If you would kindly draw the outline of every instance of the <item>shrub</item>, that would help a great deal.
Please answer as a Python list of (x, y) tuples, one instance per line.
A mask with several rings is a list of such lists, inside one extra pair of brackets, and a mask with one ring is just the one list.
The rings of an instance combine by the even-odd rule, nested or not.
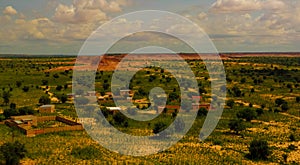
[(48, 80), (42, 80), (42, 85), (48, 85)]
[(10, 118), (10, 116), (17, 116), (19, 113), (20, 112), (16, 109), (5, 109), (3, 115), (4, 115), (6, 119)]
[(114, 115), (113, 116), (113, 117), (115, 124), (120, 125), (121, 125), (125, 123), (127, 119), (122, 113), (119, 112)]
[(9, 165), (16, 165), (20, 164), (20, 160), (26, 156), (27, 151), (24, 144), (21, 143), (17, 141), (13, 143), (8, 142), (3, 144), (0, 148), (0, 153), (2, 154), (4, 159), (5, 159), (5, 163)]
[(297, 96), (296, 98), (296, 102), (299, 103), (300, 101), (300, 96)]
[(97, 159), (101, 158), (102, 154), (99, 149), (98, 149), (93, 146), (89, 146), (82, 148), (80, 147), (76, 147), (72, 149), (71, 154), (73, 156), (79, 159), (88, 160), (93, 159)]
[(258, 108), (257, 110), (256, 108), (256, 112), (258, 116), (261, 116), (264, 112), (262, 108)]
[(235, 86), (232, 88), (233, 94), (235, 97), (241, 97), (242, 95), (242, 93), (240, 89), (236, 86)]
[(234, 108), (233, 107), (235, 103), (233, 99), (229, 99), (231, 100), (228, 100), (226, 105), (230, 107), (230, 108)]
[(21, 89), (25, 92), (28, 92), (29, 91), (29, 87), (27, 86), (25, 86)]
[(236, 116), (241, 119), (245, 119), (247, 121), (251, 121), (251, 120), (256, 118), (257, 116), (256, 112), (248, 108), (246, 108), (244, 109), (239, 111)]
[(162, 131), (167, 128), (167, 124), (165, 122), (159, 121), (161, 122), (155, 123), (153, 130), (153, 133), (157, 134), (158, 133)]
[(57, 91), (61, 91), (63, 87), (60, 85), (59, 84), (56, 88)]
[(198, 117), (202, 117), (207, 115), (208, 111), (205, 109), (207, 108), (203, 108), (203, 107), (199, 109), (197, 115)]
[(0, 115), (0, 121), (1, 123), (4, 119), (5, 121), (5, 116), (1, 114)]
[(60, 101), (63, 103), (64, 103), (68, 100), (68, 96), (64, 94), (63, 94), (59, 96)]
[(281, 107), (282, 111), (285, 112), (289, 109), (289, 107), (287, 103), (288, 102), (286, 102), (282, 104)]
[(278, 106), (278, 107), (285, 103), (286, 101), (281, 98), (277, 98), (275, 101), (276, 106)]
[(296, 141), (296, 139), (294, 135), (295, 134), (291, 134), (289, 137), (290, 141)]
[(243, 121), (239, 119), (240, 120), (234, 120), (230, 121), (228, 125), (230, 129), (231, 130), (235, 132), (235, 134), (239, 134), (239, 132), (245, 130), (246, 128), (246, 127), (243, 122)]
[(292, 144), (291, 143), (288, 147), (288, 150), (293, 151), (297, 149), (297, 146), (296, 146)]
[(19, 88), (22, 84), (22, 82), (20, 81), (16, 81), (16, 86)]
[(269, 146), (267, 142), (268, 141), (260, 140), (260, 139), (258, 140), (256, 139), (252, 141), (249, 148), (250, 155), (249, 155), (251, 159), (258, 160), (266, 160), (267, 158), (271, 153)]
[(44, 95), (45, 96), (41, 96), (39, 100), (39, 103), (44, 105), (52, 103), (51, 102), (51, 100), (48, 96)]
[(19, 115), (30, 115), (34, 114), (35, 111), (30, 107), (21, 107), (23, 108), (19, 108)]

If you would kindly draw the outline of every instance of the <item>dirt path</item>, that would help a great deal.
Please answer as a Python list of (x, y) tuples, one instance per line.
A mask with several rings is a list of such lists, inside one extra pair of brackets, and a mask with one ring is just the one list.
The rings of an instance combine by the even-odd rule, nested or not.
[(281, 114), (285, 116), (286, 116), (300, 120), (300, 117), (296, 116), (286, 113), (279, 113)]

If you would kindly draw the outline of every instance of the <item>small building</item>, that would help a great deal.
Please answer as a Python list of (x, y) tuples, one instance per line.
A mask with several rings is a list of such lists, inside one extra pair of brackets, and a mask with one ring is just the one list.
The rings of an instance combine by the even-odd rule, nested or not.
[(94, 118), (78, 118), (78, 122), (82, 124), (83, 125), (96, 125), (96, 119)]
[(106, 107), (108, 111), (109, 110), (112, 114), (115, 114), (122, 110), (120, 107)]
[(100, 96), (99, 95), (98, 100), (101, 101), (105, 100), (105, 97), (104, 96)]
[(95, 91), (88, 91), (86, 95), (87, 96), (96, 96), (97, 92)]
[(74, 93), (69, 93), (71, 94), (67, 94), (67, 97), (70, 99), (74, 99), (75, 95)]
[(37, 117), (32, 115), (26, 115), (22, 116), (11, 116), (12, 121), (17, 125), (27, 125), (31, 126), (32, 125), (37, 126)]
[(131, 97), (127, 97), (127, 101), (131, 101), (130, 102), (134, 99)]
[(54, 113), (55, 111), (55, 105), (44, 105), (39, 107), (39, 112), (42, 113)]
[(165, 106), (157, 106), (157, 113), (160, 113), (158, 114), (162, 113), (165, 108)]
[(130, 96), (131, 92), (131, 90), (120, 90), (120, 95), (124, 97), (125, 96)]
[(198, 103), (202, 100), (202, 96), (192, 96), (192, 98), (193, 102)]
[(192, 109), (193, 111), (197, 111), (201, 108), (205, 108), (207, 110), (211, 110), (212, 109), (210, 105), (211, 104), (206, 103), (208, 104), (205, 103), (201, 104), (197, 103), (193, 103), (192, 105)]

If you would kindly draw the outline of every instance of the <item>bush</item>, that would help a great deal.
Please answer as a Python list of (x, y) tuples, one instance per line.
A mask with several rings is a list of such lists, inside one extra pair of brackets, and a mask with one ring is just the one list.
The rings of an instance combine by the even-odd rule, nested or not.
[(59, 84), (56, 88), (57, 91), (61, 91), (63, 87), (60, 85)]
[(288, 150), (293, 151), (297, 149), (298, 147), (292, 144), (291, 143), (288, 147)]
[(257, 110), (256, 108), (256, 112), (258, 116), (261, 116), (264, 112), (262, 108), (258, 108)]
[(197, 115), (199, 117), (201, 117), (206, 116), (208, 112), (207, 109), (202, 107), (202, 108), (199, 109)]
[(126, 122), (127, 118), (120, 112), (119, 112), (114, 115), (113, 116), (113, 117), (115, 124), (120, 125), (122, 125)]
[(79, 159), (88, 160), (93, 159), (97, 159), (101, 158), (102, 154), (99, 149), (98, 149), (93, 146), (89, 146), (82, 148), (80, 147), (76, 147), (72, 149), (71, 154), (73, 156)]
[(0, 115), (0, 121), (1, 123), (4, 119), (5, 121), (5, 116), (1, 114)]
[(251, 159), (256, 160), (266, 160), (267, 158), (271, 153), (270, 149), (268, 145), (267, 141), (262, 140), (258, 140), (256, 139), (252, 141), (249, 148), (250, 155), (249, 155)]
[(295, 134), (291, 134), (289, 137), (290, 141), (296, 141), (296, 139), (294, 135)]
[(287, 102), (281, 98), (277, 98), (275, 101), (276, 106), (278, 107)]
[(250, 109), (251, 108), (246, 108), (244, 109), (239, 111), (236, 116), (241, 119), (245, 119), (247, 121), (251, 121), (251, 120), (256, 118), (257, 116), (256, 112)]
[(44, 105), (52, 103), (51, 102), (51, 100), (48, 96), (44, 95), (46, 96), (41, 96), (39, 100), (39, 103)]
[(229, 99), (231, 100), (228, 100), (226, 105), (230, 107), (230, 108), (234, 108), (233, 107), (235, 103), (233, 99)]
[(4, 115), (6, 119), (10, 118), (10, 116), (17, 116), (19, 113), (20, 112), (16, 109), (5, 109), (3, 115)]
[(153, 130), (153, 133), (157, 134), (157, 133), (161, 132), (167, 128), (167, 124), (165, 122), (159, 121), (161, 122), (155, 123)]
[(287, 103), (286, 102), (282, 104), (281, 107), (282, 111), (285, 112), (289, 109), (289, 107)]
[(13, 143), (8, 142), (3, 144), (0, 148), (0, 152), (3, 156), (4, 160), (5, 158), (5, 163), (8, 165), (18, 165), (20, 164), (20, 160), (26, 156), (27, 151), (24, 144), (21, 143), (17, 141)]
[(25, 92), (28, 92), (29, 91), (29, 87), (27, 86), (25, 86), (21, 89)]
[(64, 103), (68, 100), (68, 96), (64, 94), (60, 95), (58, 97), (61, 102)]
[(230, 121), (230, 123), (228, 125), (230, 129), (231, 130), (235, 132), (235, 134), (239, 134), (239, 132), (245, 130), (246, 128), (246, 127), (243, 122), (243, 121), (239, 119), (240, 120), (234, 120)]
[(19, 88), (22, 84), (22, 82), (20, 81), (16, 81), (16, 86)]
[(296, 102), (299, 103), (300, 101), (300, 96), (297, 96), (296, 98)]
[(30, 115), (34, 114), (35, 111), (30, 107), (21, 107), (23, 108), (19, 108), (19, 115)]

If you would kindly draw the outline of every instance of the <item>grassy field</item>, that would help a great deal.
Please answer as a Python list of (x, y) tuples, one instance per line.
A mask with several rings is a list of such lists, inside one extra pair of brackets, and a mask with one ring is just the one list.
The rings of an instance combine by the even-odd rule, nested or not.
[[(204, 141), (199, 141), (199, 134), (204, 121), (205, 117), (198, 117), (187, 135), (175, 145), (167, 150), (153, 155), (142, 157), (125, 156), (110, 151), (102, 147), (92, 140), (85, 131), (64, 132), (41, 135), (30, 138), (0, 123), (0, 144), (17, 140), (24, 142), (29, 154), (21, 161), (25, 164), (156, 164), (300, 164), (300, 104), (295, 99), (300, 96), (300, 57), (237, 57), (224, 60), (227, 80), (227, 100), (234, 99), (235, 105), (226, 107), (215, 131)], [(48, 96), (52, 99), (52, 103), (56, 105), (56, 114), (61, 114), (74, 118), (78, 117), (71, 99), (63, 103), (55, 98), (63, 94), (72, 93), (71, 80), (72, 82), (72, 70), (55, 69), (72, 65), (74, 58), (57, 57), (33, 58), (1, 58), (0, 63), (0, 92), (2, 97), (4, 91), (9, 91), (11, 96), (7, 105), (1, 96), (0, 109), (4, 110), (9, 108), (9, 103), (15, 103), (17, 108), (29, 106), (33, 109), (37, 109), (39, 105), (39, 98), (48, 92)], [(167, 71), (162, 72), (160, 68), (146, 68), (137, 73), (131, 83), (132, 89), (135, 93), (134, 100), (143, 100), (149, 101), (148, 94), (151, 89), (158, 86), (163, 87), (167, 94), (179, 94), (178, 84), (174, 78), (167, 79), (171, 74)], [(113, 115), (108, 115), (108, 120), (122, 131), (134, 135), (146, 135), (151, 134), (155, 124), (160, 121), (170, 124), (174, 119), (171, 113), (167, 113), (147, 122), (139, 122), (129, 119), (126, 127), (114, 123)], [(210, 83), (209, 76), (202, 61), (196, 60), (187, 60), (196, 76), (199, 86), (202, 90), (203, 102), (209, 103), (210, 97)], [(229, 128), (230, 121), (237, 118), (236, 114), (247, 107), (254, 111), (258, 109), (263, 109), (263, 113), (250, 121), (243, 121), (247, 128), (238, 134), (233, 133)], [(255, 161), (247, 158), (249, 143), (255, 139), (262, 139), (267, 141), (272, 152), (268, 159)], [(99, 71), (96, 75), (95, 87), (98, 92), (104, 94), (111, 90), (104, 85), (110, 82), (113, 71)], [(276, 105), (275, 100), (281, 98), (287, 103), (287, 110), (281, 105)], [(167, 105), (179, 105), (180, 99), (168, 99)], [(100, 102), (101, 106), (113, 105), (113, 102)], [(295, 136), (295, 140), (290, 139), (291, 134)], [(29, 91), (24, 91), (24, 87), (29, 87)], [(285, 161), (283, 155), (288, 155)], [(62, 89), (56, 88), (62, 85)], [(140, 105), (136, 101), (134, 105)], [(90, 154), (95, 151), (96, 155)], [(289, 146), (297, 146), (295, 148)]]

